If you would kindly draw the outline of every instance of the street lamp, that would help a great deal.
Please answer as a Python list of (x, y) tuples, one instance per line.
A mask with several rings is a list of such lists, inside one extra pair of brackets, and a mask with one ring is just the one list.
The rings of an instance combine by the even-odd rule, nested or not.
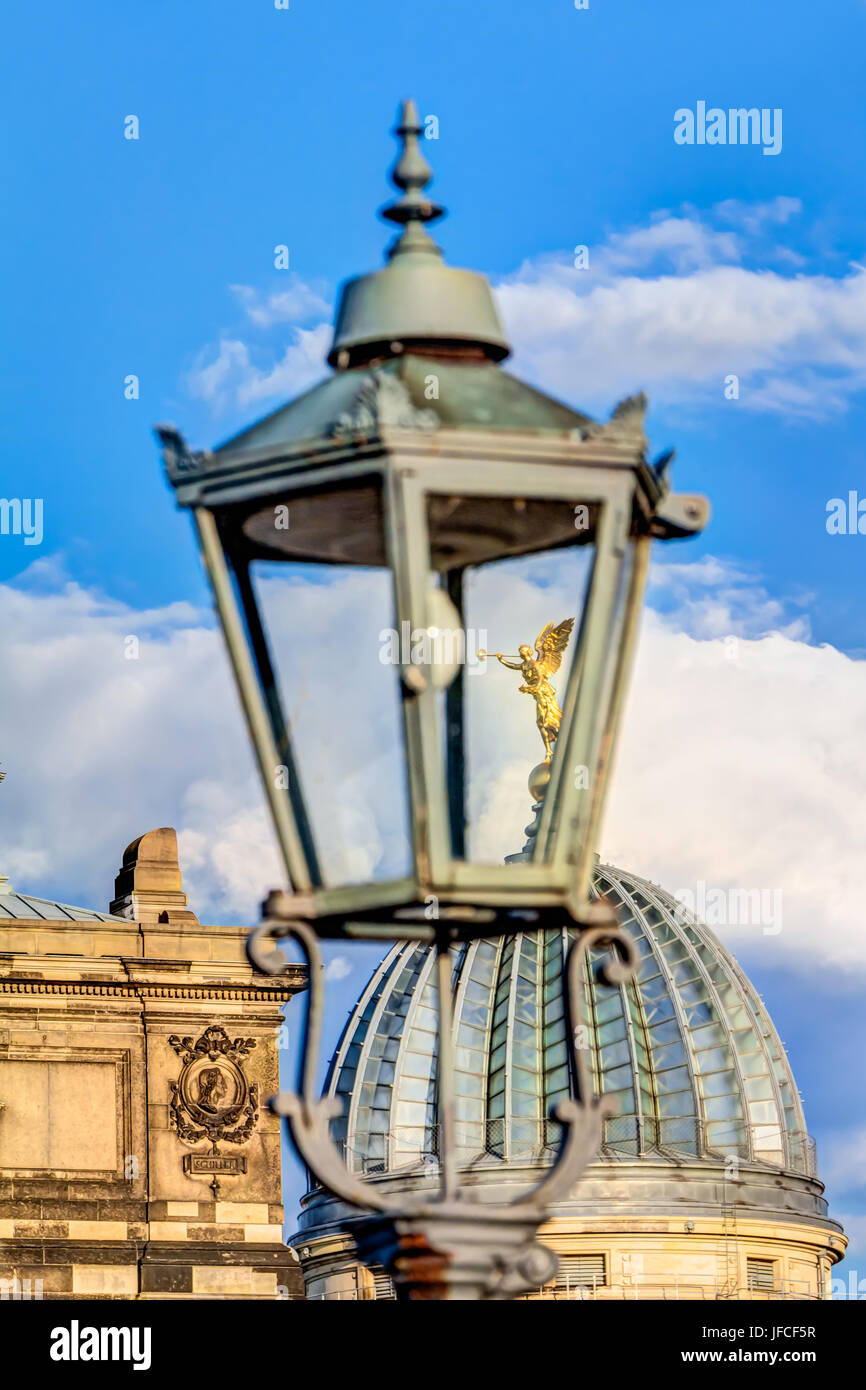
[[(413, 1296), (506, 1297), (543, 1275), (550, 1254), (531, 1241), (549, 1199), (570, 1187), (597, 1147), (601, 1117), (577, 1047), (573, 1049), (575, 1100), (565, 1103), (561, 1155), (537, 1190), (509, 1209), (478, 1207), (459, 1192), (453, 1138), (449, 949), (457, 941), (574, 922), (581, 926), (567, 971), (572, 1019), (577, 1025), (577, 962), (592, 945), (610, 944), (609, 974), (628, 968), (631, 947), (608, 909), (590, 898), (592, 857), (642, 599), (650, 540), (692, 535), (707, 521), (704, 499), (670, 493), (666, 465), (647, 462), (643, 396), (628, 399), (601, 426), (505, 373), (498, 364), (509, 352), (485, 278), (445, 266), (426, 225), (443, 213), (423, 192), (431, 173), (417, 146), (422, 129), (414, 103), (406, 102), (397, 131), (403, 146), (392, 176), (401, 194), (383, 213), (402, 228), (381, 271), (350, 281), (343, 289), (329, 361), (337, 370), (329, 379), (217, 449), (192, 454), (174, 427), (159, 427), (169, 479), (192, 512), (291, 888), (270, 893), (248, 949), (258, 967), (278, 972), (284, 963), (271, 941), (291, 936), (299, 941), (311, 967), (311, 994), (298, 1094), (277, 1099), (298, 1148), (319, 1181), (357, 1206), (382, 1212), (358, 1243), (364, 1255), (391, 1261), (398, 1290)], [(347, 1170), (328, 1130), (332, 1102), (316, 1099), (315, 1071), (320, 1009), (317, 940), (322, 939), (431, 940), (439, 953), (439, 1078), (441, 1188), (438, 1201), (391, 1202)], [(556, 726), (542, 729), (546, 756), (530, 777), (538, 817), (527, 850), (511, 863), (486, 862), (473, 815), (490, 732), (472, 701), (483, 661), (469, 614), (502, 618), (502, 594), (540, 563), (554, 564), (577, 618)], [(372, 801), (389, 801), (375, 866), (351, 841), (365, 823), (351, 806), (352, 742), (376, 730)], [(367, 601), (383, 604), (378, 651), (347, 660), (346, 647), (363, 624)], [(364, 706), (367, 684), (376, 686), (375, 704)]]

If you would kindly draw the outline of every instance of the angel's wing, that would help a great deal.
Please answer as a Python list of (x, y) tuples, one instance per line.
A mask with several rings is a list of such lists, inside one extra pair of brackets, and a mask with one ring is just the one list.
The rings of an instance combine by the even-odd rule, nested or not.
[(576, 619), (570, 617), (556, 626), (550, 621), (536, 639), (536, 661), (545, 675), (551, 675), (558, 671)]

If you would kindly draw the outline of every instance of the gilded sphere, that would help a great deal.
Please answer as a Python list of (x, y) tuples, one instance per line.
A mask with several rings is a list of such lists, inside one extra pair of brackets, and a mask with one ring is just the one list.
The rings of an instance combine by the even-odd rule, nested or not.
[(529, 790), (535, 802), (543, 801), (550, 778), (550, 765), (549, 761), (543, 761), (531, 770), (528, 781)]

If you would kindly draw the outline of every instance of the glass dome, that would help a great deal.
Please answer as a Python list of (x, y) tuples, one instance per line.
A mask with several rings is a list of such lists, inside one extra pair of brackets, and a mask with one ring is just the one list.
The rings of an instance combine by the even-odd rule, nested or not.
[[(619, 1111), (606, 1121), (599, 1160), (653, 1155), (678, 1161), (713, 1161), (731, 1157), (815, 1176), (814, 1150), (786, 1054), (763, 1004), (732, 956), (705, 926), (684, 914), (679, 902), (655, 885), (612, 867), (597, 866), (594, 890), (617, 904), (640, 961), (632, 981), (609, 987), (595, 980), (595, 960), (584, 981), (584, 1016), (596, 1090), (614, 1099)], [(567, 932), (558, 930), (468, 943), (453, 954), (457, 1132), (460, 1161), (464, 1167), (538, 1164), (550, 1160), (559, 1135), (550, 1110), (570, 1089), (561, 980)], [(372, 976), (350, 1016), (330, 1066), (325, 1090), (342, 1098), (345, 1113), (334, 1122), (334, 1134), (355, 1171), (381, 1174), (421, 1172), (437, 1158), (435, 957), (428, 945), (402, 944), (392, 949)]]

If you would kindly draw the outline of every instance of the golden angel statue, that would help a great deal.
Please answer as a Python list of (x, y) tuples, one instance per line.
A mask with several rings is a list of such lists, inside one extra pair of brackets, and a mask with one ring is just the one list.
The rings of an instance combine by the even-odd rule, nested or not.
[[(519, 686), (520, 692), (531, 695), (536, 703), (536, 722), (545, 747), (545, 762), (550, 760), (554, 743), (558, 735), (562, 714), (550, 676), (558, 671), (574, 625), (575, 618), (569, 618), (555, 626), (550, 621), (535, 640), (536, 653), (533, 658), (532, 648), (525, 644), (518, 648), (519, 661), (510, 660), (500, 652), (493, 654), (502, 665), (509, 669), (522, 672), (524, 683)], [(480, 657), (486, 658), (487, 652), (478, 652)]]

